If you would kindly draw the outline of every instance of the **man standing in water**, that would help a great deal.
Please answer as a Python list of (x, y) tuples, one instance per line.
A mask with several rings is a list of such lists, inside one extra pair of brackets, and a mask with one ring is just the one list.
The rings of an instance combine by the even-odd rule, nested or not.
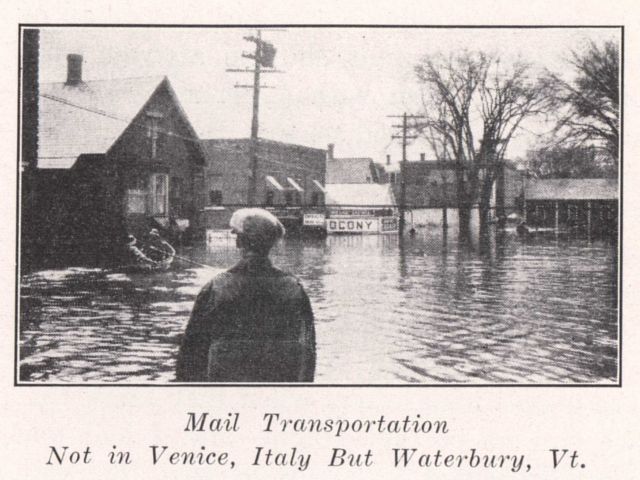
[(315, 332), (311, 305), (303, 288), (296, 278), (273, 267), (268, 257), (270, 249), (284, 234), (284, 228), (277, 218), (265, 210), (256, 208), (246, 208), (234, 212), (229, 224), (237, 236), (236, 245), (241, 251), (242, 259), (231, 269), (214, 277), (200, 292), (195, 302), (179, 353), (176, 376), (177, 381), (186, 382), (313, 382), (315, 366)]

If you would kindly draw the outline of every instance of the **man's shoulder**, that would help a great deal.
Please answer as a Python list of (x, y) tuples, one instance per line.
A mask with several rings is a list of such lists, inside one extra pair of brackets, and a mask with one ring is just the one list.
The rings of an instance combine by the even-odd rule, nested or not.
[(214, 276), (206, 283), (202, 289), (203, 291), (208, 290), (215, 290), (223, 287), (229, 284), (233, 280), (234, 276), (232, 272), (228, 271), (224, 271), (218, 273)]
[[(239, 270), (234, 267), (226, 271), (218, 273), (206, 283), (202, 289), (203, 292), (220, 292), (230, 289), (234, 290), (242, 285), (247, 277), (246, 272)], [(271, 266), (262, 278), (268, 279), (269, 283), (273, 283), (277, 284), (278, 288), (291, 295), (304, 293), (304, 289), (301, 282), (295, 275), (272, 266)]]
[(275, 267), (273, 269), (276, 273), (276, 277), (279, 281), (288, 286), (292, 288), (296, 288), (303, 289), (302, 285), (299, 279), (294, 275), (288, 272), (279, 269)]

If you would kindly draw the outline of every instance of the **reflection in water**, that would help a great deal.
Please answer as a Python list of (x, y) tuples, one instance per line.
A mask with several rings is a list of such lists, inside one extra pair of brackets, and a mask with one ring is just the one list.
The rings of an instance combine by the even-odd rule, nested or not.
[[(299, 276), (311, 300), (317, 320), (317, 383), (489, 382), (494, 383), (615, 382), (617, 377), (617, 261), (615, 245), (602, 241), (552, 236), (521, 239), (509, 232), (490, 232), (482, 237), (460, 240), (435, 230), (419, 230), (416, 235), (399, 240), (396, 236), (332, 236), (322, 240), (287, 240), (274, 249), (274, 264)], [(20, 378), (25, 381), (98, 382), (168, 382), (173, 380), (178, 346), (197, 292), (207, 280), (239, 259), (233, 243), (208, 249), (201, 247), (184, 249), (179, 254), (214, 268), (196, 267), (186, 262), (165, 273), (126, 274), (111, 270), (73, 268), (32, 272), (22, 277), (20, 329)]]

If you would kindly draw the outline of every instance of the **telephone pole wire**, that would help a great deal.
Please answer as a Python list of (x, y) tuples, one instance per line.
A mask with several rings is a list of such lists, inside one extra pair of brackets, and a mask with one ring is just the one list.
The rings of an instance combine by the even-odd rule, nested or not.
[[(258, 29), (255, 36), (248, 36), (243, 39), (255, 43), (255, 49), (254, 53), (243, 53), (242, 57), (254, 60), (254, 64), (253, 69), (227, 69), (228, 72), (237, 73), (253, 73), (253, 85), (236, 84), (233, 88), (251, 88), (253, 91), (253, 97), (251, 131), (249, 152), (250, 162), (250, 175), (248, 185), (247, 202), (250, 206), (256, 203), (256, 198), (258, 167), (259, 101), (260, 103), (260, 90), (263, 88), (274, 88), (266, 85), (260, 85), (261, 73), (285, 73), (272, 68), (276, 52), (275, 48), (272, 44), (262, 40), (262, 30)], [(272, 29), (272, 31), (281, 31), (276, 29)]]

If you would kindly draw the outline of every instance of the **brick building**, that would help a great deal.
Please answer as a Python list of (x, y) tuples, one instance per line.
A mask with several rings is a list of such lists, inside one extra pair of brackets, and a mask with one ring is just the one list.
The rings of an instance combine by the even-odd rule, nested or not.
[[(448, 162), (428, 161), (422, 160), (420, 161), (408, 161), (401, 169), (399, 164), (386, 167), (385, 172), (382, 178), (392, 184), (395, 197), (399, 199), (403, 172), (405, 177), (406, 203), (408, 207), (434, 208), (457, 208), (457, 192), (455, 164)], [(505, 161), (502, 165), (494, 186), (492, 206), (496, 207), (503, 201), (504, 208), (510, 211), (520, 208), (523, 191), (523, 182), (521, 173), (512, 162)]]
[[(171, 224), (182, 229), (197, 229), (201, 197), (199, 193), (203, 176), (204, 154), (198, 139), (167, 77), (152, 77), (85, 81), (82, 76), (82, 56), (69, 54), (66, 82), (40, 83), (37, 126), (38, 138), (37, 155), (29, 187), (35, 195), (33, 212), (21, 222), (31, 224), (32, 237), (25, 242), (45, 255), (67, 253), (74, 256), (83, 253), (100, 262), (111, 257), (122, 246), (127, 233), (142, 235), (153, 226), (168, 229)], [(33, 124), (22, 128), (33, 129)]]
[[(287, 225), (291, 226), (301, 221), (302, 210), (325, 205), (326, 150), (264, 139), (258, 139), (257, 146), (256, 204), (273, 210)], [(204, 174), (205, 210), (204, 216), (207, 227), (213, 229), (222, 229), (227, 228), (229, 218), (235, 209), (248, 204), (249, 179), (251, 172), (251, 139), (210, 139), (202, 141), (207, 160)]]

